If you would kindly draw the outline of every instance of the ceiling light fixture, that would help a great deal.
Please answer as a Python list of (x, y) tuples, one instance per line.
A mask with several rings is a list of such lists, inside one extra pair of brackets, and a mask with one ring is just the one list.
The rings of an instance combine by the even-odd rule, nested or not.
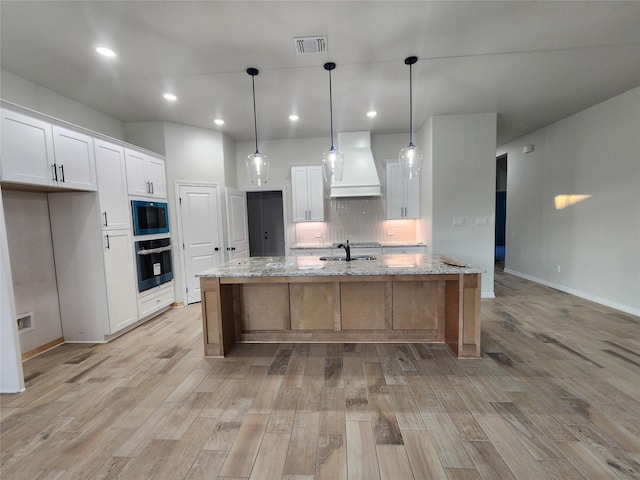
[(367, 116), (370, 118), (374, 118), (377, 114), (378, 113), (374, 110), (372, 110), (367, 112)]
[(257, 118), (256, 111), (255, 88), (255, 76), (257, 76), (259, 72), (256, 68), (248, 68), (247, 72), (252, 78), (253, 105), (254, 119), (255, 149), (255, 153), (251, 154), (247, 157), (246, 163), (247, 169), (251, 182), (260, 186), (261, 185), (267, 183), (268, 173), (268, 160), (267, 156), (259, 152), (258, 148), (257, 133)]
[(419, 176), (422, 164), (423, 154), (413, 143), (413, 120), (412, 97), (412, 65), (416, 63), (418, 59), (414, 56), (405, 58), (404, 64), (409, 65), (410, 79), (410, 141), (408, 146), (400, 150), (399, 159), (402, 175), (404, 177), (410, 179), (416, 178)]
[(171, 101), (175, 101), (177, 100), (177, 96), (171, 93), (164, 93), (163, 96), (166, 100)]
[(214, 119), (214, 123), (219, 126), (225, 125), (223, 124), (225, 123), (223, 119), (217, 118), (218, 119)]
[(325, 180), (330, 184), (335, 180), (339, 181), (342, 180), (344, 165), (344, 155), (334, 147), (332, 104), (332, 92), (331, 71), (335, 69), (336, 65), (337, 64), (330, 62), (324, 64), (324, 69), (329, 72), (329, 85), (330, 107), (330, 125), (331, 145), (330, 150), (324, 153), (322, 161), (324, 176)]
[(96, 47), (96, 52), (103, 56), (108, 57), (115, 57), (116, 53), (112, 50), (108, 48), (104, 47)]
[(293, 121), (294, 122), (299, 120), (299, 116), (295, 114), (293, 114), (289, 116), (290, 121)]

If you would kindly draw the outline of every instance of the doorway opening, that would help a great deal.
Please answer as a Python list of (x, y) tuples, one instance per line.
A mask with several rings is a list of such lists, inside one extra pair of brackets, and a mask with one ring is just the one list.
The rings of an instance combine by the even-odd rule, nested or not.
[(495, 224), (495, 263), (504, 268), (506, 253), (506, 205), (507, 183), (507, 155), (506, 153), (497, 157), (496, 176), (496, 201)]
[(249, 229), (249, 248), (251, 257), (260, 256), (285, 256), (285, 235), (282, 191), (261, 191), (259, 192), (247, 192), (247, 210)]

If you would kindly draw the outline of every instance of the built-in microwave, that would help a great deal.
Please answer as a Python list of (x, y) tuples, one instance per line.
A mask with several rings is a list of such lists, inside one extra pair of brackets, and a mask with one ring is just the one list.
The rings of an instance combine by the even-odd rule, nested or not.
[(167, 203), (132, 200), (132, 205), (133, 227), (135, 236), (155, 234), (169, 233), (169, 223)]
[(140, 292), (156, 287), (173, 279), (172, 262), (171, 242), (170, 238), (160, 238), (160, 239), (140, 241), (135, 241), (136, 258), (138, 277), (138, 288)]

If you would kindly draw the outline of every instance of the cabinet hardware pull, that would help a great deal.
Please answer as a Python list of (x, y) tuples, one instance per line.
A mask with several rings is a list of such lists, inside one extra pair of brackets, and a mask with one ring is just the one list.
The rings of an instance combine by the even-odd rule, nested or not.
[(105, 210), (104, 215), (104, 225), (105, 227), (108, 226), (107, 213)]
[(57, 166), (55, 162), (52, 166), (53, 170), (53, 180), (57, 182), (58, 181), (57, 170)]
[(147, 193), (151, 193), (151, 185), (150, 187), (151, 182), (148, 181), (146, 182), (147, 186)]
[(153, 182), (150, 182), (151, 190), (150, 194), (151, 192), (153, 195), (154, 191), (154, 186)]
[(110, 244), (109, 235), (106, 235), (107, 246), (105, 247), (108, 249), (110, 249)]
[(65, 180), (64, 171), (64, 166), (62, 165), (60, 165), (59, 169), (60, 169), (62, 180), (61, 180), (64, 184)]

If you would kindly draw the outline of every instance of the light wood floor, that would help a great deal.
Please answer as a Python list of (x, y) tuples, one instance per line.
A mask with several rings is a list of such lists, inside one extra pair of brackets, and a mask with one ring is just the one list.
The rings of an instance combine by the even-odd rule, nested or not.
[(609, 479), (640, 478), (640, 319), (496, 271), (496, 299), (482, 301), (483, 360), (457, 360), (441, 345), (326, 344), (320, 345), (242, 345), (226, 359), (203, 359), (199, 305), (176, 309), (106, 345), (64, 345), (25, 362), (26, 393), (1, 396), (1, 479), (14, 479), (263, 479), (309, 480), (314, 479)]

